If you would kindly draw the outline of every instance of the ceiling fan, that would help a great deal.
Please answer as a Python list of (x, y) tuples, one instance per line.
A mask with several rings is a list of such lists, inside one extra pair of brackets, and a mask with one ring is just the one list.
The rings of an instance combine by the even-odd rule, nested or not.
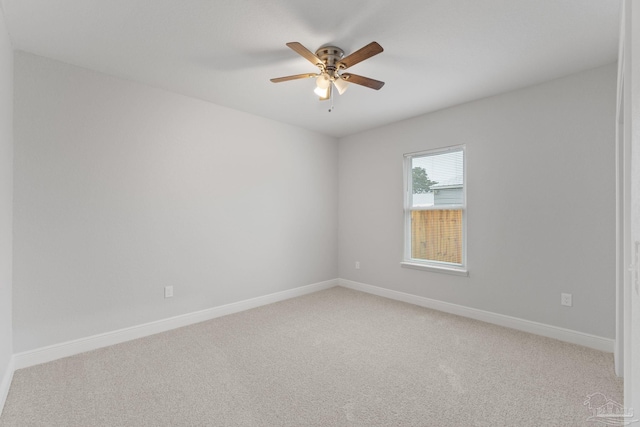
[(307, 78), (316, 78), (316, 87), (314, 91), (323, 101), (331, 98), (333, 85), (341, 96), (348, 89), (349, 82), (377, 90), (383, 87), (384, 82), (354, 74), (340, 72), (354, 65), (382, 52), (383, 48), (376, 42), (372, 42), (360, 49), (345, 57), (343, 49), (333, 46), (320, 47), (314, 54), (301, 44), (297, 42), (290, 42), (285, 44), (300, 55), (319, 68), (319, 73), (308, 73), (269, 79), (274, 83)]

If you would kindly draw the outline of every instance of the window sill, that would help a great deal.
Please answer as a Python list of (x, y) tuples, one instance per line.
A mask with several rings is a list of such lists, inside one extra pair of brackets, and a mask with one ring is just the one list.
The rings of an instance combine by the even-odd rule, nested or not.
[(469, 275), (468, 270), (461, 268), (450, 267), (440, 266), (421, 264), (404, 261), (400, 263), (403, 268), (408, 268), (421, 270), (426, 271), (436, 272), (455, 275), (468, 277)]

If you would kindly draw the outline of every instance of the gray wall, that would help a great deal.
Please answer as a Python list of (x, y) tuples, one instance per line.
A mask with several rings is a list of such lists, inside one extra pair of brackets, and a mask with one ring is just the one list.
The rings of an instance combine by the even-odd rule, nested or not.
[[(615, 120), (616, 68), (613, 64), (539, 85), (458, 106), (341, 139), (339, 155), (339, 259), (341, 278), (610, 338), (614, 338), (615, 250)], [(468, 257), (469, 277), (401, 268), (403, 237), (402, 154), (458, 144), (467, 145)], [(560, 292), (573, 293), (573, 308), (560, 306)], [(354, 269), (354, 261), (361, 261), (361, 270)]]
[[(258, 296), (338, 277), (611, 338), (614, 327), (614, 141), (615, 65), (611, 65), (525, 89), (473, 102), (335, 141), (304, 130), (25, 53), (15, 55), (14, 274), (14, 351), (19, 352)], [(402, 153), (467, 144), (469, 278), (402, 268)], [(560, 307), (560, 292), (573, 293), (574, 308)], [(163, 286), (174, 285), (175, 298), (163, 299)], [(354, 270), (354, 261), (361, 261), (361, 270)]]
[(0, 6), (0, 385), (7, 374), (7, 370), (12, 353), (12, 240), (13, 184), (13, 67), (13, 53), (4, 20), (3, 12)]
[[(29, 54), (15, 54), (15, 107), (14, 348), (19, 352), (337, 278), (337, 140), (308, 131)], [(175, 298), (163, 299), (163, 286), (174, 285)]]

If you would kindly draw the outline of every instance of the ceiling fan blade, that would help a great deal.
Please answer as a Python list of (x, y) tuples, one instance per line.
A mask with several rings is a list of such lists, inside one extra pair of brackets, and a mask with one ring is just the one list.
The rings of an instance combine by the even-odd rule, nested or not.
[(340, 76), (347, 82), (356, 84), (361, 85), (373, 89), (378, 90), (384, 86), (384, 82), (369, 78), (353, 74), (348, 73), (344, 73)]
[(323, 64), (323, 61), (301, 44), (297, 42), (290, 42), (286, 44), (287, 46), (306, 59), (314, 65), (318, 66), (318, 64)]
[(270, 81), (276, 83), (293, 80), (300, 79), (317, 77), (318, 75), (319, 74), (311, 73), (304, 73), (306, 74), (301, 74), (275, 78), (270, 79)]
[(374, 41), (344, 58), (339, 61), (339, 64), (344, 68), (348, 68), (358, 63), (382, 52), (383, 52), (383, 48), (376, 42)]

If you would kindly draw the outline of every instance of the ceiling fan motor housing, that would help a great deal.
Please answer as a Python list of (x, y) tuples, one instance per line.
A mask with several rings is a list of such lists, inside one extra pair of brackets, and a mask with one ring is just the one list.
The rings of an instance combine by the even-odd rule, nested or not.
[(344, 51), (338, 47), (332, 46), (326, 46), (318, 49), (315, 53), (316, 56), (323, 61), (324, 65), (324, 70), (328, 73), (331, 78), (338, 78), (337, 72), (340, 67), (339, 62), (344, 56)]

